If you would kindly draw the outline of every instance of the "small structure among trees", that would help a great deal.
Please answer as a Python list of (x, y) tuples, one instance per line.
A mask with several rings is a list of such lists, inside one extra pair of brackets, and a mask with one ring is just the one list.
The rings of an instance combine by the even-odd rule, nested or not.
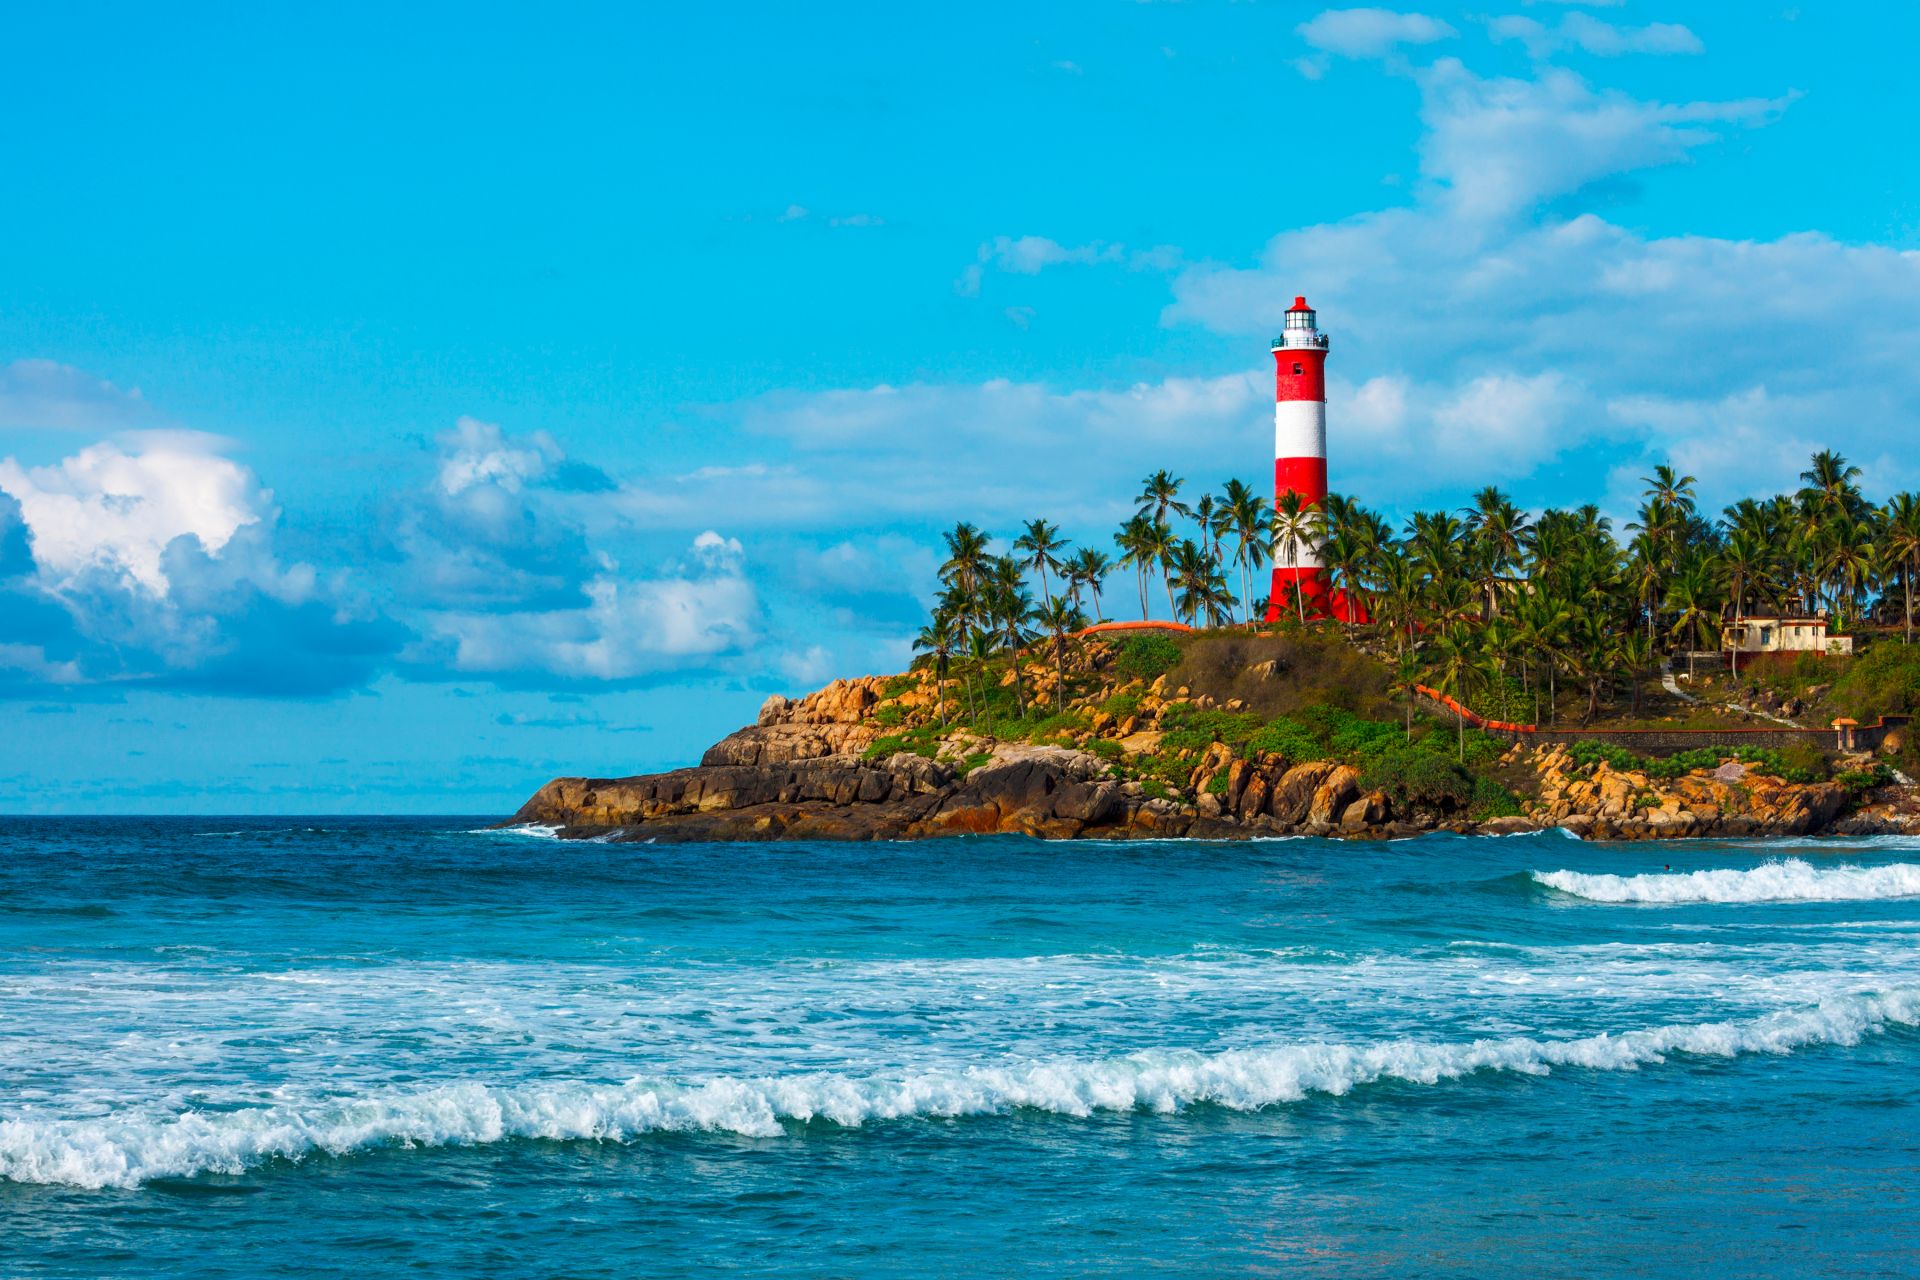
[(1727, 623), (1722, 627), (1722, 650), (1739, 655), (1785, 652), (1808, 652), (1829, 655), (1851, 655), (1854, 639), (1848, 635), (1830, 635), (1826, 614), (1806, 616), (1782, 615), (1749, 615)]

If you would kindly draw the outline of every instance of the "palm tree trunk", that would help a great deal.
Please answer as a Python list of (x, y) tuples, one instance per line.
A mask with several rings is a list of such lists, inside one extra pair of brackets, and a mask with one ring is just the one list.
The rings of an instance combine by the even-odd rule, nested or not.
[(1911, 645), (1913, 629), (1913, 595), (1912, 588), (1913, 566), (1911, 562), (1903, 576), (1905, 619), (1905, 634), (1903, 643)]

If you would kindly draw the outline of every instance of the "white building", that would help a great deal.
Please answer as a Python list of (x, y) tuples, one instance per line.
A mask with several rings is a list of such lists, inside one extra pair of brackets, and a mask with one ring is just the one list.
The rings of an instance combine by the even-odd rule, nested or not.
[(1762, 616), (1754, 615), (1723, 624), (1722, 649), (1735, 654), (1786, 652), (1809, 652), (1830, 655), (1850, 655), (1854, 639), (1848, 635), (1829, 636), (1826, 616)]

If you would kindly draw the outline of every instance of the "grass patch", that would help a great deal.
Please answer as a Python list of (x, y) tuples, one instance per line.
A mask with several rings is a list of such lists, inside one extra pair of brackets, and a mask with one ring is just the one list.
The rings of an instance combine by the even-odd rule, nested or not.
[(1171, 670), (1182, 660), (1181, 648), (1165, 635), (1144, 633), (1130, 636), (1121, 643), (1112, 665), (1116, 671), (1128, 677), (1151, 681)]
[(1661, 758), (1644, 758), (1617, 744), (1587, 740), (1578, 742), (1567, 748), (1569, 758), (1584, 769), (1603, 762), (1616, 771), (1644, 773), (1652, 778), (1675, 779), (1699, 769), (1712, 769), (1729, 760), (1741, 762), (1790, 782), (1813, 783), (1826, 778), (1829, 767), (1825, 757), (1810, 741), (1782, 749), (1737, 746), (1729, 747), (1707, 746)]

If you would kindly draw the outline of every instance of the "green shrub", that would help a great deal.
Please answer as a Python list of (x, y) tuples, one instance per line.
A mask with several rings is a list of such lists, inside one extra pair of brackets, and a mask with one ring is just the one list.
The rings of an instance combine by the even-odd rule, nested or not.
[(1843, 713), (1868, 723), (1882, 715), (1908, 713), (1920, 708), (1920, 646), (1910, 646), (1890, 641), (1879, 641), (1847, 663), (1835, 683), (1829, 701)]
[(988, 762), (992, 759), (991, 753), (980, 752), (967, 755), (956, 765), (956, 773), (963, 777)]
[(882, 686), (882, 699), (892, 699), (918, 686), (919, 680), (913, 676), (906, 673), (889, 678)]
[(884, 727), (899, 727), (907, 718), (909, 709), (897, 703), (885, 703), (875, 709), (871, 717), (876, 723)]
[(1261, 726), (1260, 718), (1250, 714), (1198, 708), (1189, 703), (1175, 703), (1166, 708), (1158, 721), (1163, 732), (1162, 747), (1167, 750), (1190, 753), (1201, 752), (1215, 742), (1223, 742), (1237, 748), (1242, 747)]
[(1126, 676), (1150, 681), (1172, 669), (1181, 660), (1181, 650), (1172, 640), (1163, 635), (1148, 633), (1130, 635), (1121, 645), (1113, 664), (1115, 670)]
[(1474, 780), (1469, 805), (1469, 817), (1477, 821), (1484, 821), (1491, 818), (1521, 815), (1522, 811), (1518, 798), (1499, 783), (1489, 778), (1481, 777)]
[(1118, 761), (1124, 757), (1124, 751), (1118, 742), (1110, 739), (1093, 739), (1084, 744), (1083, 749), (1087, 752), (1109, 762)]
[(1325, 750), (1318, 738), (1304, 725), (1287, 717), (1279, 717), (1250, 735), (1244, 747), (1249, 757), (1267, 754), (1279, 756), (1290, 765), (1320, 758)]
[(1454, 760), (1433, 751), (1404, 744), (1397, 748), (1383, 751), (1364, 769), (1361, 786), (1365, 789), (1385, 791), (1398, 804), (1451, 810), (1468, 807), (1476, 798), (1476, 780)]
[(1707, 746), (1660, 758), (1642, 758), (1619, 744), (1588, 739), (1577, 742), (1567, 749), (1574, 764), (1589, 768), (1603, 761), (1616, 771), (1645, 772), (1650, 778), (1675, 779), (1699, 769), (1711, 769), (1728, 760), (1737, 760), (1790, 782), (1811, 783), (1824, 777), (1829, 769), (1824, 755), (1812, 742), (1798, 742), (1785, 749), (1736, 746)]
[(1039, 743), (1045, 740), (1070, 739), (1073, 734), (1085, 731), (1088, 727), (1088, 719), (1082, 711), (1064, 711), (1052, 714), (1033, 722), (1026, 732), (1029, 741)]
[(939, 730), (934, 726), (924, 726), (895, 734), (885, 735), (875, 740), (863, 753), (863, 759), (871, 761), (883, 759), (893, 754), (903, 752), (932, 758), (936, 755), (940, 743)]
[(1227, 772), (1223, 770), (1208, 779), (1205, 789), (1210, 794), (1223, 795), (1227, 792), (1229, 785), (1229, 778)]
[(1134, 758), (1133, 767), (1142, 779), (1157, 778), (1177, 786), (1185, 786), (1194, 768), (1192, 763), (1182, 759), (1177, 755), (1163, 752), (1156, 754), (1144, 754)]
[(1869, 769), (1843, 771), (1835, 775), (1833, 780), (1844, 786), (1850, 791), (1856, 794), (1891, 783), (1894, 779), (1893, 771), (1884, 764), (1876, 763)]
[(1149, 778), (1142, 781), (1141, 785), (1143, 793), (1150, 798), (1166, 800), (1170, 800), (1174, 798), (1172, 793), (1166, 784), (1156, 779)]
[(1098, 710), (1119, 721), (1135, 715), (1139, 712), (1142, 699), (1138, 692), (1119, 692), (1110, 696), (1099, 705)]

